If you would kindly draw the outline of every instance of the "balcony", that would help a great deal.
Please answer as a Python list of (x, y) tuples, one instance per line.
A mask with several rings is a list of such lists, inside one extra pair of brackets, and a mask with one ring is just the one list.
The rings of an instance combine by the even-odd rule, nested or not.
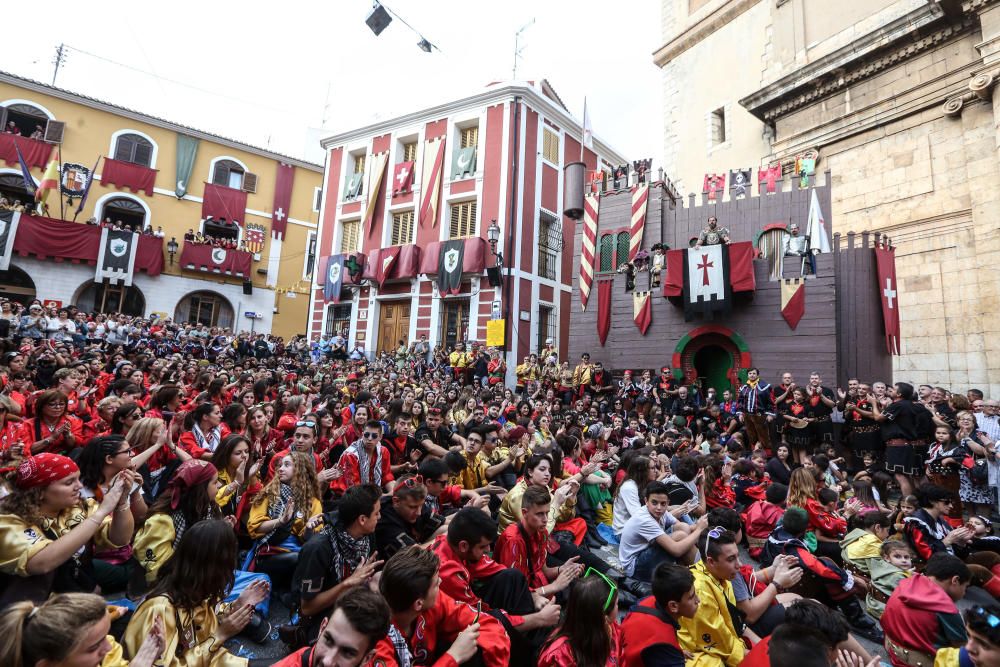
[(248, 280), (252, 278), (251, 269), (252, 253), (245, 251), (225, 248), (205, 243), (194, 243), (186, 240), (180, 256), (180, 265), (184, 270), (238, 277)]
[(37, 167), (45, 169), (55, 146), (52, 144), (42, 141), (7, 133), (0, 133), (0, 156), (9, 166), (18, 167), (17, 149), (19, 149), (27, 165), (32, 168)]
[[(102, 229), (96, 226), (22, 214), (18, 224), (12, 251), (21, 256), (34, 256), (40, 259), (52, 259), (57, 262), (85, 263), (95, 265), (99, 254)], [(163, 239), (153, 236), (140, 235), (136, 248), (135, 269), (157, 277), (164, 270)]]

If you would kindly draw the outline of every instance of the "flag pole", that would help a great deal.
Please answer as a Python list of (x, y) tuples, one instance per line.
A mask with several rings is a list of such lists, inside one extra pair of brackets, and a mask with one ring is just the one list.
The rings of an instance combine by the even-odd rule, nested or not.
[(62, 168), (61, 147), (60, 143), (57, 148), (58, 161), (59, 161), (57, 192), (60, 200), (60, 220), (65, 221), (64, 200), (61, 188), (62, 180)]
[(579, 162), (584, 162), (584, 152), (586, 140), (587, 111), (586, 104), (586, 95), (584, 101), (584, 108), (581, 131), (580, 154)]

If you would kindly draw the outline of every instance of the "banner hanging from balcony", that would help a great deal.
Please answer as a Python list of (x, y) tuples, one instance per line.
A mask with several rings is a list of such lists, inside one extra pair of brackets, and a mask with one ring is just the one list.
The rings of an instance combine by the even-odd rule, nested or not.
[(247, 192), (229, 187), (206, 182), (205, 186), (201, 218), (206, 219), (210, 217), (218, 220), (223, 219), (240, 223), (244, 222), (247, 198)]
[(900, 324), (898, 295), (899, 295), (895, 264), (895, 248), (883, 246), (877, 246), (874, 250), (875, 254), (878, 278), (878, 287), (882, 308), (884, 328), (887, 349), (890, 355), (900, 355)]
[(7, 133), (0, 133), (0, 159), (4, 160), (8, 165), (18, 166), (18, 150), (29, 167), (44, 167), (48, 162), (54, 146), (45, 142), (31, 139), (26, 137), (20, 137)]
[(328, 302), (338, 303), (340, 299), (341, 290), (343, 283), (345, 258), (343, 254), (336, 254), (328, 257), (324, 276), (323, 287), (324, 300)]
[(440, 197), (445, 147), (445, 139), (442, 137), (425, 142), (423, 154), (423, 171), (420, 186), (422, 190), (418, 224), (422, 227), (436, 227), (438, 219), (438, 203)]
[(114, 186), (120, 189), (125, 187), (135, 193), (144, 192), (149, 196), (153, 196), (157, 171), (141, 165), (105, 158), (101, 176), (101, 183), (107, 186)]
[(206, 244), (195, 244), (186, 242), (182, 251), (180, 260), (181, 264), (185, 269), (231, 275), (246, 278), (251, 277), (251, 265), (252, 255), (248, 252), (236, 250), (231, 250)]
[(375, 209), (381, 196), (382, 186), (385, 171), (388, 159), (388, 152), (384, 152), (373, 156), (373, 164), (367, 188), (367, 202), (363, 221), (362, 222), (362, 228), (366, 230), (369, 237), (372, 235), (375, 227)]
[(13, 250), (14, 241), (21, 215), (18, 211), (2, 210), (0, 213), (0, 254), (0, 270), (5, 271), (9, 269), (10, 261)]
[(290, 209), (295, 172), (294, 166), (280, 162), (276, 173), (275, 190), (272, 208), (271, 240), (266, 277), (265, 281), (267, 286), (273, 286), (277, 284), (283, 241), (287, 227), (288, 215)]
[(139, 235), (135, 232), (124, 230), (115, 230), (106, 227), (102, 228), (95, 277), (95, 282), (101, 283), (106, 277), (113, 285), (122, 282), (127, 286), (132, 285), (134, 267)]
[(413, 171), (415, 163), (412, 161), (405, 161), (396, 165), (394, 169), (393, 180), (393, 188), (392, 190), (393, 196), (401, 195), (411, 191), (414, 176)]
[(196, 138), (181, 134), (177, 134), (175, 196), (180, 200), (187, 194), (188, 190), (189, 181), (193, 168), (200, 140)]
[(464, 239), (441, 242), (440, 249), (438, 275), (438, 281), (439, 291), (442, 296), (450, 294), (458, 294), (461, 290), (461, 280), (462, 276), (465, 244)]

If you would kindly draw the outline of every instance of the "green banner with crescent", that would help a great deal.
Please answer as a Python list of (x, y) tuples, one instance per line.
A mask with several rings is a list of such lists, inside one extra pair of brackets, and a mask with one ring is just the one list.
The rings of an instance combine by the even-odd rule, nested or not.
[(200, 141), (196, 138), (181, 134), (177, 134), (177, 138), (175, 195), (179, 200), (187, 194), (188, 190), (189, 180), (192, 173), (197, 151)]
[(476, 173), (476, 146), (459, 149), (454, 153), (451, 179), (463, 178), (466, 174), (472, 175)]

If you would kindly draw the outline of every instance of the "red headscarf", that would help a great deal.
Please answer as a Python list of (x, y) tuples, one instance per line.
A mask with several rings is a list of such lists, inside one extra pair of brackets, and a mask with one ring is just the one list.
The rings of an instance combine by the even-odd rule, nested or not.
[(42, 453), (27, 457), (21, 462), (17, 469), (15, 484), (19, 489), (30, 489), (46, 486), (79, 471), (77, 464), (68, 457), (52, 453)]
[(176, 509), (179, 504), (183, 492), (199, 484), (208, 482), (217, 477), (218, 472), (215, 466), (210, 462), (198, 459), (192, 459), (183, 463), (177, 468), (166, 489), (171, 495), (170, 505), (171, 509)]

